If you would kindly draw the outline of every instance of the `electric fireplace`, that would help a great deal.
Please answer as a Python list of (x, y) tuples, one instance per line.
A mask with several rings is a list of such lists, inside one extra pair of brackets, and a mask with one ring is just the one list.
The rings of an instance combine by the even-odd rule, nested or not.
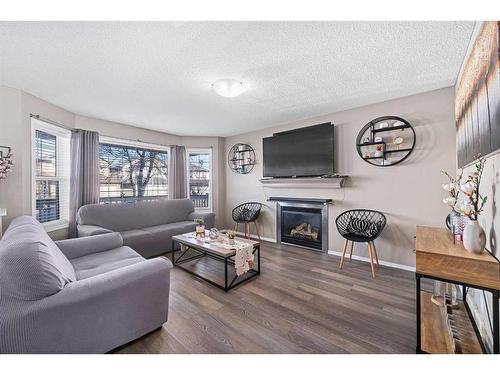
[(328, 204), (332, 200), (322, 199), (311, 199), (271, 197), (269, 201), (277, 201), (276, 219), (277, 225), (277, 237), (278, 243), (283, 243), (307, 248), (312, 250), (323, 251), (328, 251)]

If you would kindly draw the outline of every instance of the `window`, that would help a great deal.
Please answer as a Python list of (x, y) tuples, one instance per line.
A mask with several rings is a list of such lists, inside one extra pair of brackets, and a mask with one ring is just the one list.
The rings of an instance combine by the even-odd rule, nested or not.
[(99, 155), (100, 159), (100, 202), (105, 203), (144, 200), (160, 197), (168, 197), (168, 148), (155, 145), (148, 145), (108, 138), (100, 137)]
[(189, 196), (197, 210), (210, 210), (212, 206), (211, 176), (212, 160), (212, 153), (211, 149), (187, 149), (188, 182)]
[(57, 126), (51, 125), (36, 119), (32, 119), (32, 139), (33, 201), (32, 206), (33, 216), (45, 226), (51, 230), (62, 228), (68, 225), (69, 209), (69, 153), (70, 131)]

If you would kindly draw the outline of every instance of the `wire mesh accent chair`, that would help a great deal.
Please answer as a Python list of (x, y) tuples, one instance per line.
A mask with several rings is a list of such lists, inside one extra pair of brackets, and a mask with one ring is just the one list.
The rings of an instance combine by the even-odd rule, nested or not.
[(381, 233), (386, 224), (386, 216), (380, 212), (366, 209), (355, 209), (342, 212), (336, 219), (336, 225), (339, 232), (345, 239), (341, 258), (339, 268), (342, 269), (349, 242), (351, 242), (350, 251), (350, 259), (352, 259), (353, 246), (355, 242), (367, 243), (372, 273), (372, 276), (375, 277), (375, 263), (378, 267), (378, 258), (374, 241)]
[(250, 225), (253, 221), (255, 227), (257, 236), (260, 241), (260, 233), (259, 226), (257, 220), (260, 214), (262, 208), (262, 204), (257, 202), (248, 202), (240, 205), (236, 207), (232, 210), (232, 217), (235, 222), (235, 231), (239, 230), (238, 229), (239, 223), (243, 223), (245, 226), (245, 237), (249, 239), (250, 231)]

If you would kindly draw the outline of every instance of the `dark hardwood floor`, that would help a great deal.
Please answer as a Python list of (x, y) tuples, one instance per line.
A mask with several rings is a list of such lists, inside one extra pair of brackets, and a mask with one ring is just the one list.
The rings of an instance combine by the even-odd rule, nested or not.
[[(414, 353), (416, 344), (415, 311), (415, 289), (414, 274), (406, 271), (380, 266), (376, 278), (372, 280), (369, 263), (354, 260), (346, 262), (343, 270), (338, 269), (339, 258), (294, 247), (263, 243), (261, 252), (262, 258), (262, 271), (259, 277), (226, 293), (177, 268), (172, 269), (169, 320), (162, 328), (121, 348), (115, 353)], [(221, 265), (203, 259), (196, 266), (211, 273)]]

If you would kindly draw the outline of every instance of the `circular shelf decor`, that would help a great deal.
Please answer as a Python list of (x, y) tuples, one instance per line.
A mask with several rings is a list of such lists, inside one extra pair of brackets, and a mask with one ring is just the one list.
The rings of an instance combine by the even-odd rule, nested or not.
[(366, 124), (359, 133), (356, 140), (356, 145), (357, 151), (361, 158), (368, 163), (376, 166), (383, 167), (393, 166), (407, 159), (415, 147), (416, 137), (414, 129), (408, 121), (396, 116), (384, 116), (375, 119)]
[(250, 145), (246, 144), (239, 143), (232, 146), (228, 154), (228, 164), (232, 171), (239, 174), (247, 174), (253, 170), (255, 163), (255, 151)]

